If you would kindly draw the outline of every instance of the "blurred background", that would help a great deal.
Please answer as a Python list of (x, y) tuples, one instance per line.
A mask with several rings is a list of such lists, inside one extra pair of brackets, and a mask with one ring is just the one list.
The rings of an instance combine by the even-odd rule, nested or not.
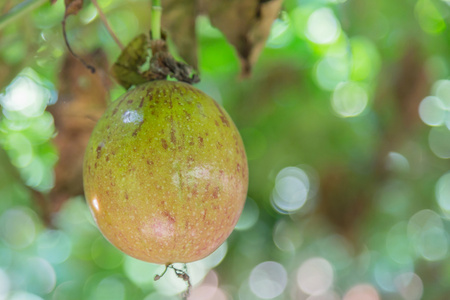
[[(189, 299), (247, 300), (260, 299), (356, 300), (399, 299), (450, 299), (450, 162), (450, 0), (361, 1), (349, 0), (285, 0), (280, 15), (273, 25), (266, 45), (249, 79), (239, 80), (240, 67), (233, 48), (205, 16), (197, 18), (197, 30), (201, 83), (196, 85), (223, 105), (235, 121), (244, 141), (249, 161), (250, 181), (247, 201), (238, 225), (226, 243), (208, 258), (188, 265), (194, 288)], [(107, 104), (126, 92), (106, 74), (120, 53), (120, 49), (108, 33), (93, 3), (86, 0), (80, 13), (67, 19), (67, 34), (74, 50), (98, 70), (94, 75), (68, 54), (61, 31), (65, 2), (25, 1), (24, 14), (14, 13), (19, 0), (1, 0), (0, 17), (0, 267), (0, 300), (75, 300), (86, 299), (135, 300), (178, 299), (186, 285), (171, 272), (155, 283), (152, 278), (165, 267), (138, 261), (119, 252), (102, 237), (94, 223), (82, 195), (79, 164), (90, 132)], [(150, 28), (150, 0), (97, 0), (113, 29), (124, 45)]]

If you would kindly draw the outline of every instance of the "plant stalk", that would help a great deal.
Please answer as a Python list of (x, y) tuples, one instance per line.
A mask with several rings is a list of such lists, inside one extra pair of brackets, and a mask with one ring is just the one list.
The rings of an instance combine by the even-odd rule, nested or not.
[(121, 43), (119, 39), (114, 32), (108, 22), (106, 17), (103, 11), (96, 0), (91, 0), (91, 2), (96, 8), (98, 12), (100, 18), (105, 27), (110, 35), (114, 40), (120, 49), (123, 50), (124, 48), (123, 44)]
[(152, 0), (151, 24), (152, 40), (157, 40), (161, 39), (161, 19), (162, 13), (161, 0)]
[(49, 1), (50, 0), (26, 0), (21, 3), (15, 6), (8, 12), (4, 15), (0, 17), (0, 30), (1, 30), (27, 13), (39, 7)]

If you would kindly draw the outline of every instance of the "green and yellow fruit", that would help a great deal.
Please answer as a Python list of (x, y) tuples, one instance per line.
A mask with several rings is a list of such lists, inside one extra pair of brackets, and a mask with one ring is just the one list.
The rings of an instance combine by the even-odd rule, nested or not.
[(221, 106), (201, 91), (187, 84), (167, 81), (154, 81), (136, 87), (111, 104), (94, 129), (86, 151), (83, 171), (85, 195), (95, 220), (104, 236), (114, 245), (127, 254), (144, 261), (163, 264), (196, 261), (209, 255), (223, 243), (230, 234), (238, 220), (245, 201), (248, 183), (248, 167), (244, 148), (240, 135), (231, 119)]

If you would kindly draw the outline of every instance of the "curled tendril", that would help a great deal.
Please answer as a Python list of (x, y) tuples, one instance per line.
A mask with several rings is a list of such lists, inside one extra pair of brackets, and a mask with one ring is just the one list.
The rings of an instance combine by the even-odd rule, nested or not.
[(169, 268), (174, 270), (176, 276), (186, 282), (187, 286), (187, 287), (186, 291), (182, 294), (183, 299), (187, 299), (189, 297), (192, 286), (190, 279), (190, 276), (188, 275), (187, 266), (185, 263), (183, 266), (183, 270), (174, 267), (173, 264), (166, 264), (164, 271), (159, 275), (160, 274), (155, 275), (154, 280), (155, 281), (157, 281), (163, 277)]

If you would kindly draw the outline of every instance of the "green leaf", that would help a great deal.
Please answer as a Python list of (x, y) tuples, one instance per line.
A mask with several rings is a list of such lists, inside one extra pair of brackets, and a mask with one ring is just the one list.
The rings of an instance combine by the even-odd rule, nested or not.
[(133, 85), (143, 83), (147, 81), (144, 77), (140, 72), (139, 69), (146, 61), (148, 55), (147, 51), (149, 47), (148, 39), (145, 34), (141, 34), (132, 40), (126, 47), (122, 52), (118, 59), (115, 63), (112, 68), (112, 73), (115, 78), (121, 85), (127, 89)]

